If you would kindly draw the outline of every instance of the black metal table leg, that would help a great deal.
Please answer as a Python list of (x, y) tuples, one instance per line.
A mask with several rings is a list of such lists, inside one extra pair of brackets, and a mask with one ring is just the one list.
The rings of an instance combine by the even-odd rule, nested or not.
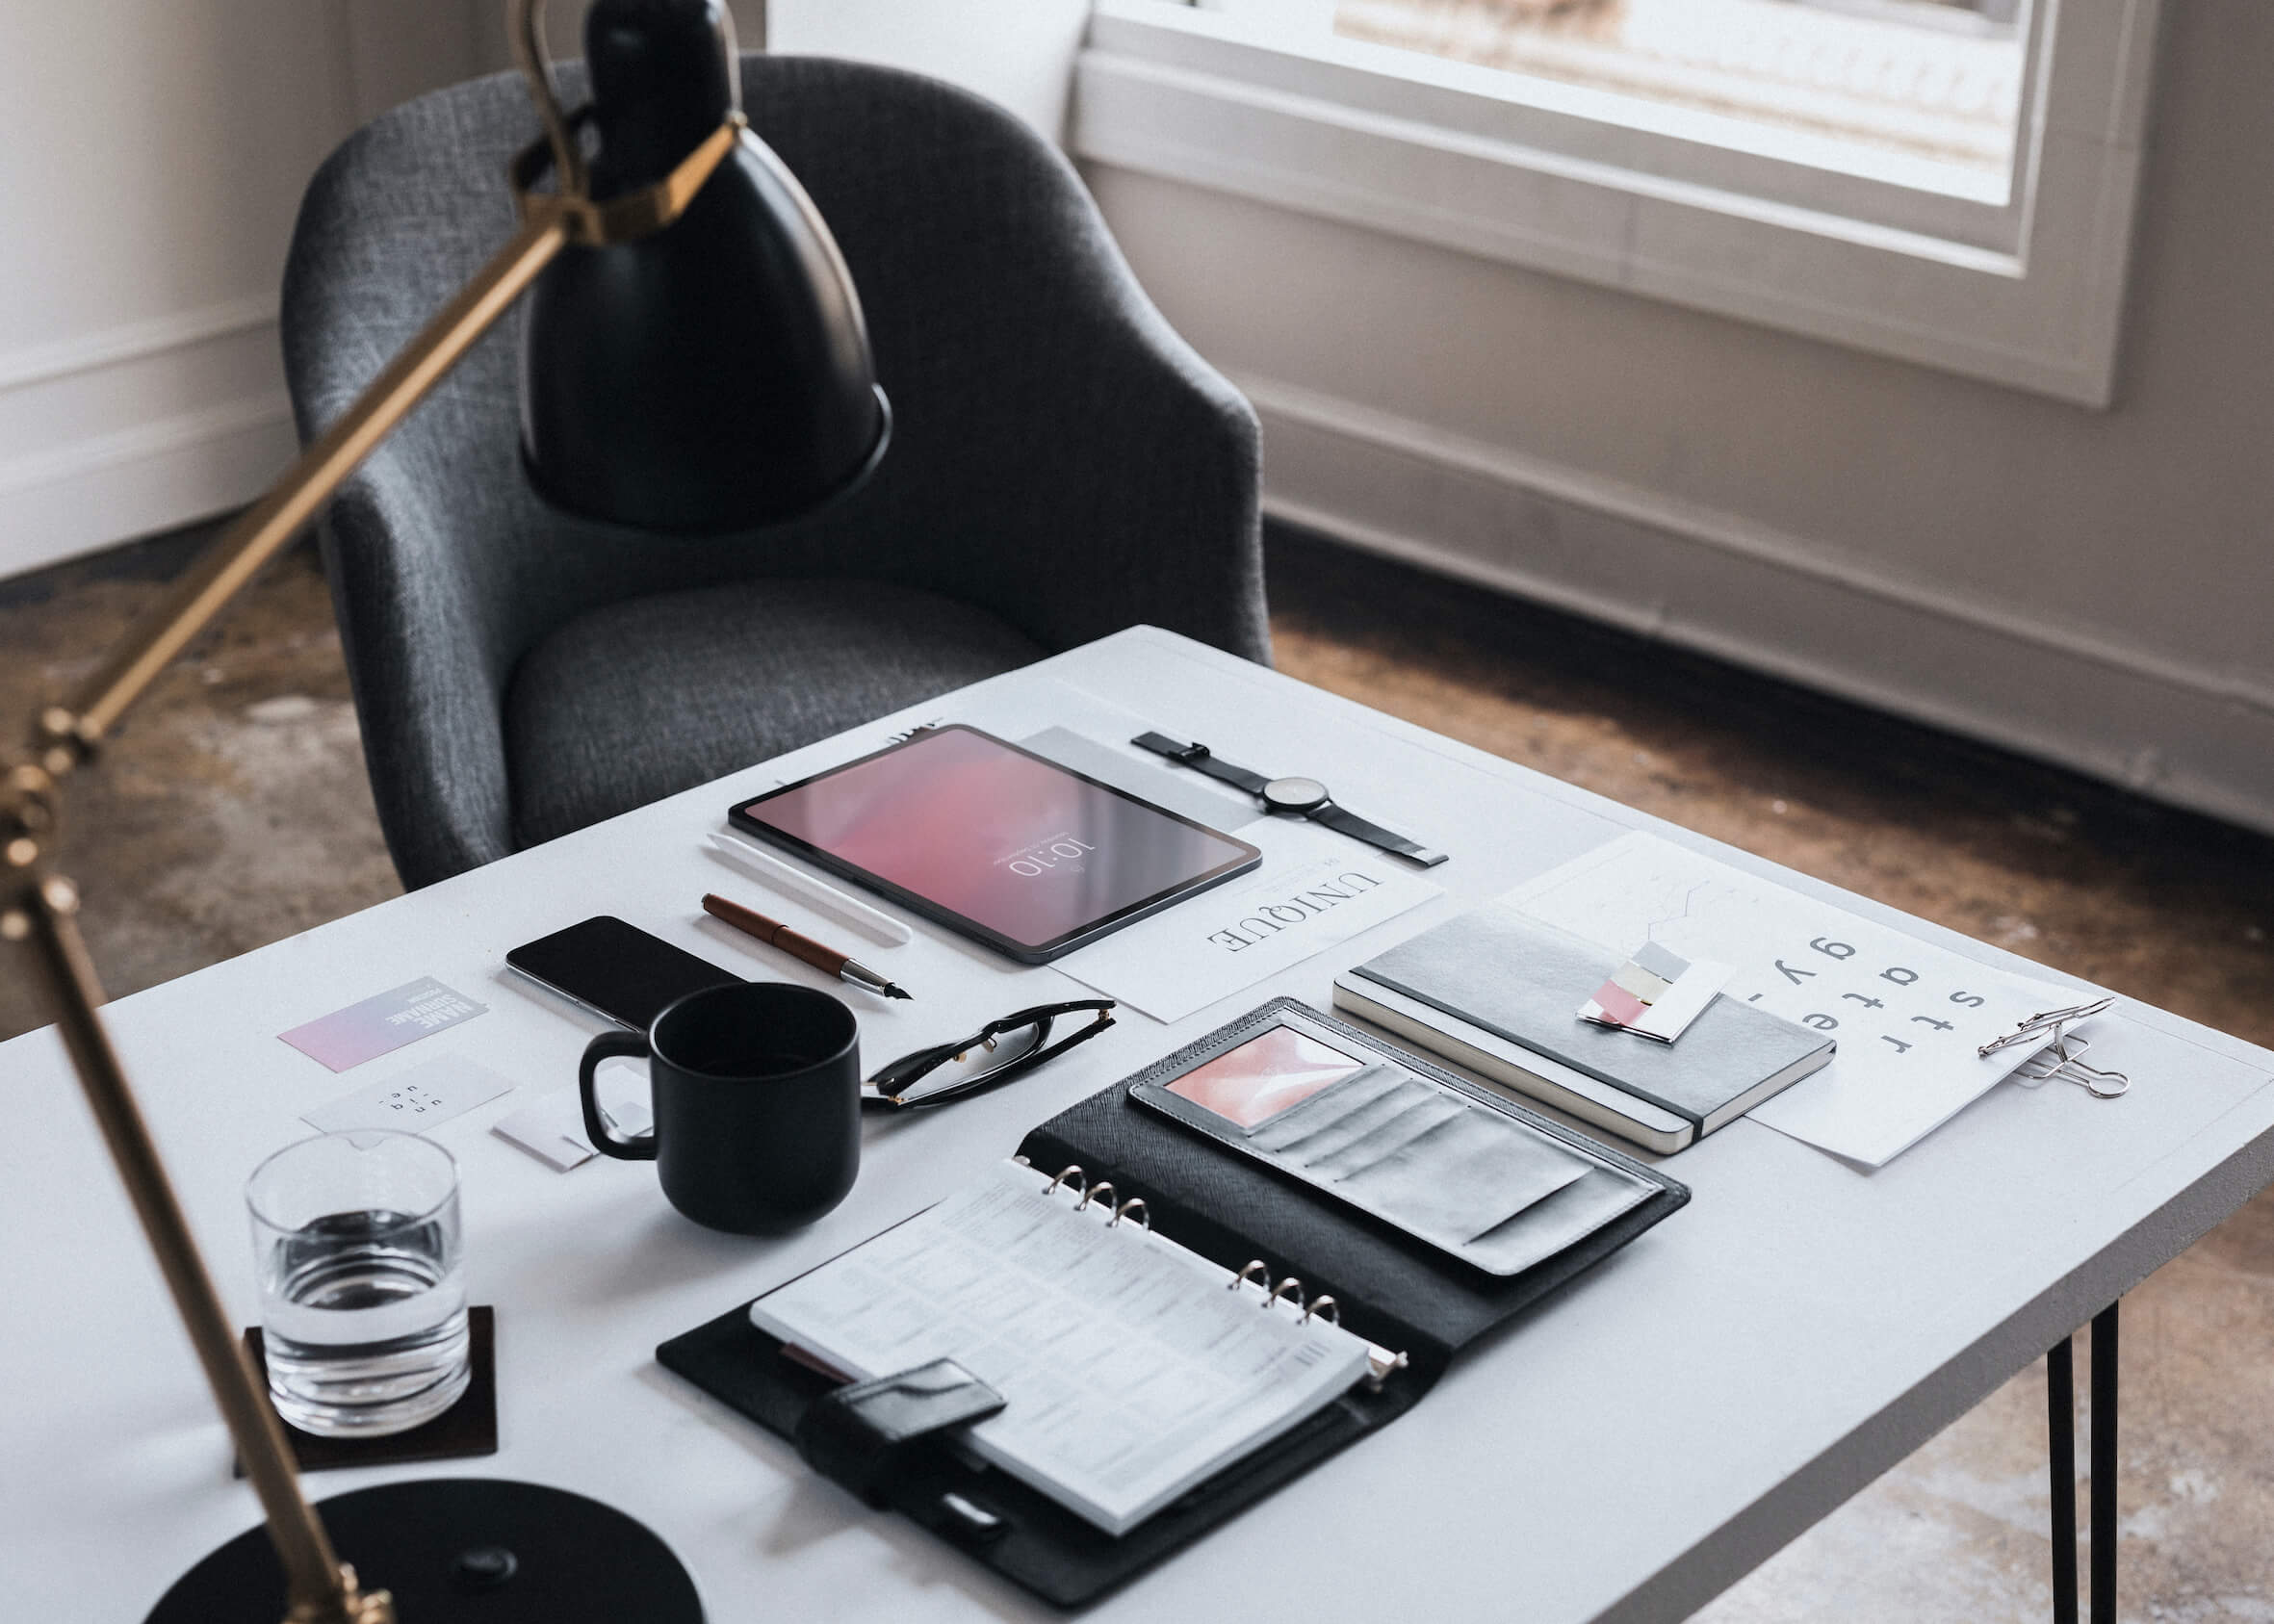
[(2119, 1386), (2118, 1304), (2112, 1303), (2092, 1320), (2090, 1396), (2090, 1612), (2091, 1624), (2117, 1624), (2118, 1472), (2118, 1390)]
[(2066, 1337), (2047, 1353), (2053, 1599), (2054, 1624), (2078, 1624), (2079, 1612), (2076, 1506), (2075, 1405), (2072, 1341)]

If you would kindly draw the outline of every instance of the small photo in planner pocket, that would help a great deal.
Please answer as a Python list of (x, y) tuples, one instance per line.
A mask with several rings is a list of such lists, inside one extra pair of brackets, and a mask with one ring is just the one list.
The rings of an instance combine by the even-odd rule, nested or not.
[(1269, 1031), (1178, 1077), (1167, 1085), (1169, 1091), (1243, 1128), (1253, 1128), (1365, 1068), (1368, 1064), (1294, 1028), (1281, 1026)]
[(1381, 1056), (1358, 1052), (1289, 1022), (1269, 1028), (1163, 1082), (1133, 1085), (1134, 1097), (1454, 1255), (1489, 1267), (1474, 1244), (1588, 1175), (1590, 1161), (1512, 1116)]

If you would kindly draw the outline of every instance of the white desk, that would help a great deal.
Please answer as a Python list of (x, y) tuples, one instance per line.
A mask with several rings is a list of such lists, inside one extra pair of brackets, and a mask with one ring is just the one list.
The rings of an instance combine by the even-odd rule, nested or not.
[[(868, 1510), (804, 1469), (788, 1447), (656, 1367), (652, 1348), (941, 1197), (1045, 1117), (1277, 992), (1327, 1006), (1331, 973), (1617, 831), (1656, 820), (1163, 632), (1132, 631), (117, 1003), (114, 1027), (225, 1297), (248, 1322), (255, 1309), (239, 1188), (259, 1157), (304, 1133), (298, 1112), (450, 1048), (521, 1079), (519, 1091), (436, 1130), (462, 1162), (473, 1300), (499, 1305), (502, 1452), (489, 1459), (310, 1477), (314, 1496), (411, 1475), (504, 1475), (569, 1487), (616, 1505), (659, 1531), (694, 1573), (713, 1619), (1051, 1617), (1055, 1615), (901, 1519)], [(1681, 1617), (1774, 1552), (2274, 1178), (2274, 1055), (2139, 1006), (2095, 1025), (2093, 1061), (2132, 1074), (2131, 1096), (2103, 1104), (2074, 1087), (2001, 1088), (1874, 1176), (1750, 1122), (1739, 1122), (1671, 1161), (1695, 1201), (1550, 1302), (1475, 1348), (1418, 1408), (1095, 1609), (1098, 1620), (1285, 1616), (1295, 1588), (1307, 1619)], [(695, 902), (726, 873), (700, 848), (735, 797), (861, 752), (917, 721), (955, 717), (1021, 738), (1059, 719), (1071, 683), (1245, 762), (1321, 774), (1357, 809), (1450, 852), (1444, 898), (1170, 1027), (1137, 1016), (1024, 1082), (929, 1117), (871, 1124), (859, 1185), (841, 1208), (797, 1236), (756, 1242), (704, 1232), (667, 1208), (649, 1167), (602, 1161), (557, 1175), (489, 1134), (488, 1123), (542, 1090), (568, 1086), (589, 1027), (502, 977), (507, 947), (588, 915), (608, 911), (754, 975), (802, 972), (700, 918)], [(256, 1518), (184, 1337), (53, 1036), (41, 1031), (1, 1045), (0, 1226), (8, 1317), (0, 1371), (0, 1614), (40, 1620), (137, 1619), (182, 1569)], [(917, 942), (882, 956), (919, 998), (906, 1013), (861, 1011), (872, 1064), (1069, 987), (1055, 971), (992, 964), (919, 923)], [(275, 1040), (297, 1023), (428, 972), (492, 1006), (488, 1014), (338, 1078)], [(1893, 920), (1894, 913), (1716, 846), (1724, 859)], [(1907, 927), (1993, 963), (2035, 967), (1908, 919)]]

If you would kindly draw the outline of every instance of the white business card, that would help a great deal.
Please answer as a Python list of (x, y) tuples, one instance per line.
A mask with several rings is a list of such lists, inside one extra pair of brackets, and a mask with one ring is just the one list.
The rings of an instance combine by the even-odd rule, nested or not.
[(321, 1130), (332, 1132), (378, 1129), (423, 1132), (515, 1088), (513, 1080), (464, 1057), (444, 1055), (413, 1067), (389, 1079), (359, 1089), (304, 1114), (302, 1120)]

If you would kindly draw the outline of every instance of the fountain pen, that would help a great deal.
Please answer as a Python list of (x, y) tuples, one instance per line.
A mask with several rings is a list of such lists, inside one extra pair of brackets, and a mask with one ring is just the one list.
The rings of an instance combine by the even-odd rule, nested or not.
[(887, 998), (911, 999), (911, 995), (886, 977), (855, 961), (848, 955), (796, 932), (786, 924), (711, 892), (702, 897), (703, 910), (723, 922), (840, 979)]

